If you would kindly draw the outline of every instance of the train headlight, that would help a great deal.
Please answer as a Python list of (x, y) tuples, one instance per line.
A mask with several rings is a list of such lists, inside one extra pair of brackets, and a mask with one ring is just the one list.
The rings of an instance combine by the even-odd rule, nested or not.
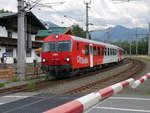
[(46, 59), (42, 59), (42, 62), (46, 62)]
[(70, 58), (68, 58), (64, 59), (68, 62), (70, 61)]
[(54, 37), (57, 39), (60, 37), (57, 35)]

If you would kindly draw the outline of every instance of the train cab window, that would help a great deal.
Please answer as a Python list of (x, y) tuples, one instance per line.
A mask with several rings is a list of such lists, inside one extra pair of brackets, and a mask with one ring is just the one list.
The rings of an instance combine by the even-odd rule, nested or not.
[(79, 51), (79, 43), (77, 41), (76, 46), (76, 50)]
[(100, 47), (97, 48), (98, 56), (100, 56)]
[(85, 47), (85, 55), (88, 56), (89, 54), (89, 46), (87, 44)]
[(93, 55), (96, 56), (97, 55), (96, 50), (96, 46), (94, 46), (93, 49)]
[(43, 50), (41, 51), (46, 52), (58, 52), (71, 51), (71, 41), (62, 41), (54, 42), (50, 41), (52, 42), (45, 42), (43, 45)]

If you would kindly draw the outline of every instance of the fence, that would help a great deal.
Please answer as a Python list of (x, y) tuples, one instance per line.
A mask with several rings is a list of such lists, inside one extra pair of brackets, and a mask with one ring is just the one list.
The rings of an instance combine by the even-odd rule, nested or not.
[[(16, 79), (17, 77), (17, 68), (13, 67), (15, 68), (11, 67), (8, 66), (8, 69), (7, 66), (5, 66), (2, 68), (0, 68), (0, 81), (7, 80)], [(36, 65), (36, 66), (29, 64), (31, 65), (26, 66), (26, 74), (25, 72), (26, 77), (30, 77), (34, 78), (40, 76), (40, 74), (43, 74), (43, 72), (40, 67), (40, 65)]]

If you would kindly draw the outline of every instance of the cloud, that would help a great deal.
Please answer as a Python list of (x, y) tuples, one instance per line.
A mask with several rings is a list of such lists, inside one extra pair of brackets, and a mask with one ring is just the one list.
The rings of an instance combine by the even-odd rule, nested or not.
[[(90, 26), (90, 29), (99, 28), (106, 26), (122, 25), (130, 27), (140, 26), (144, 27), (147, 26), (147, 23), (150, 22), (150, 14), (149, 16), (150, 8), (150, 0), (143, 0), (128, 2), (113, 3), (112, 0), (92, 0), (89, 11), (89, 21), (94, 25)], [(42, 9), (38, 11), (39, 7), (36, 7), (32, 10), (35, 15), (40, 18), (44, 20), (52, 21), (52, 22), (61, 26), (70, 26), (74, 24), (78, 24), (83, 27), (84, 25), (85, 27), (85, 7), (84, 0), (41, 0), (41, 3), (51, 3), (65, 1), (65, 3), (61, 5), (60, 4), (55, 6), (51, 8), (39, 8)], [(0, 1), (0, 7), (6, 9), (10, 10), (17, 11), (17, 0), (9, 0), (9, 5), (7, 0)], [(30, 1), (32, 0), (28, 0), (26, 1)]]
[(17, 1), (15, 0), (8, 0), (10, 1), (6, 0), (1, 0), (0, 3), (0, 9), (4, 9), (16, 12), (17, 10)]

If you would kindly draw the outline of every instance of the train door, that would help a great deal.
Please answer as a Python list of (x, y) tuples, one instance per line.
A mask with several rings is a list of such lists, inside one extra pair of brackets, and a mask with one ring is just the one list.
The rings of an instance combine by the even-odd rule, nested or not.
[(89, 45), (90, 55), (90, 67), (93, 67), (93, 45), (91, 44)]

